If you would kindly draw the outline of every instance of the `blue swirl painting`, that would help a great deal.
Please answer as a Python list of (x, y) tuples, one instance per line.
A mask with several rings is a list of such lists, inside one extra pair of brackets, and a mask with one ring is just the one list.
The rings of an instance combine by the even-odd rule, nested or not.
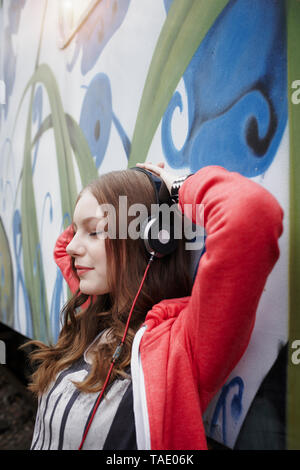
[[(269, 0), (231, 0), (216, 21), (202, 42), (185, 72), (183, 78), (187, 96), (188, 110), (188, 130), (186, 139), (181, 149), (177, 149), (172, 138), (171, 126), (173, 114), (176, 108), (182, 111), (182, 98), (178, 90), (174, 93), (162, 121), (162, 143), (165, 156), (170, 166), (176, 168), (189, 167), (194, 172), (207, 165), (220, 165), (232, 171), (237, 171), (246, 176), (253, 177), (263, 173), (268, 169), (274, 158), (282, 137), (287, 121), (287, 105), (286, 90), (287, 84), (286, 67), (286, 31), (284, 2)], [(171, 5), (172, 0), (164, 0), (167, 12)]]

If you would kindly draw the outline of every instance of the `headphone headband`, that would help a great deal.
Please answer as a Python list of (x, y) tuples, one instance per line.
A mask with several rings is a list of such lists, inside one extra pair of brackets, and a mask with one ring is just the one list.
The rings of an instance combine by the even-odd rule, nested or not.
[[(140, 237), (148, 253), (153, 256), (160, 258), (165, 256), (175, 251), (177, 247), (177, 240), (174, 239), (174, 226), (171, 221), (171, 225), (165, 228), (160, 220), (159, 210), (157, 215), (152, 217), (146, 218), (141, 224), (141, 228)], [(160, 205), (165, 203), (170, 207), (173, 203), (168, 188), (162, 180), (143, 168), (137, 167), (132, 167), (130, 170), (140, 171), (147, 175), (147, 176), (150, 181), (155, 192), (156, 202), (159, 208)]]
[(158, 205), (160, 204), (167, 203), (170, 207), (173, 203), (171, 196), (167, 187), (165, 183), (158, 177), (157, 177), (150, 172), (142, 168), (138, 167), (133, 167), (129, 170), (134, 170), (142, 172), (147, 175), (147, 176), (151, 183), (155, 192), (156, 198), (156, 202)]

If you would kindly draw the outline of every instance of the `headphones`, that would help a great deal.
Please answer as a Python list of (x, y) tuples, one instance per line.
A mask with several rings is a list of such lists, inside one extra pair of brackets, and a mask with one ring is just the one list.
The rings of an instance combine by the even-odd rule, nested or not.
[(177, 215), (171, 210), (167, 222), (162, 219), (162, 212), (160, 209), (162, 204), (166, 204), (170, 207), (173, 203), (169, 192), (164, 182), (159, 178), (153, 175), (145, 169), (138, 167), (133, 167), (129, 170), (140, 171), (146, 174), (152, 185), (156, 196), (156, 208), (155, 213), (145, 219), (141, 222), (140, 233), (140, 238), (147, 252), (152, 256), (159, 258), (164, 257), (172, 253), (177, 249), (178, 241), (175, 237), (175, 226), (174, 219)]

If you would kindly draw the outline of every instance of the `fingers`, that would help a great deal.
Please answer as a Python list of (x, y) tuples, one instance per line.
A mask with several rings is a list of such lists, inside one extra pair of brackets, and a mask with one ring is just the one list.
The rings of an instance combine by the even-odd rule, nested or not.
[(164, 169), (165, 164), (164, 162), (160, 162), (157, 164), (152, 164), (152, 162), (146, 162), (144, 163), (137, 163), (136, 166), (138, 166), (150, 172), (156, 176), (162, 179), (166, 185), (169, 191), (171, 191), (171, 188), (173, 183), (175, 179), (175, 176)]
[[(162, 168), (164, 168), (165, 164), (164, 162), (158, 162), (160, 163), (154, 164), (155, 166), (156, 165)], [(153, 165), (153, 163), (151, 162), (149, 162), (149, 163)]]
[(160, 176), (162, 171), (164, 167), (164, 163), (162, 162), (159, 164), (153, 164), (150, 162), (146, 162), (148, 163), (137, 163), (136, 166), (143, 168), (149, 171), (158, 176)]
[(160, 162), (156, 164), (154, 164), (151, 162), (147, 162), (143, 163), (137, 163), (137, 166), (147, 166), (145, 165), (159, 166), (160, 168), (164, 168), (165, 164), (165, 162)]

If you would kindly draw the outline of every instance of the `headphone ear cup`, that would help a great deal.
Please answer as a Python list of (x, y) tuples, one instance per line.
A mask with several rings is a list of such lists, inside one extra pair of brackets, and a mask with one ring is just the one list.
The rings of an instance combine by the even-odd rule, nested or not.
[(144, 220), (141, 224), (140, 237), (148, 253), (155, 256), (160, 258), (165, 256), (173, 252), (177, 249), (178, 242), (174, 237), (172, 226), (163, 225), (161, 222), (158, 214), (157, 216), (153, 217), (149, 217)]

